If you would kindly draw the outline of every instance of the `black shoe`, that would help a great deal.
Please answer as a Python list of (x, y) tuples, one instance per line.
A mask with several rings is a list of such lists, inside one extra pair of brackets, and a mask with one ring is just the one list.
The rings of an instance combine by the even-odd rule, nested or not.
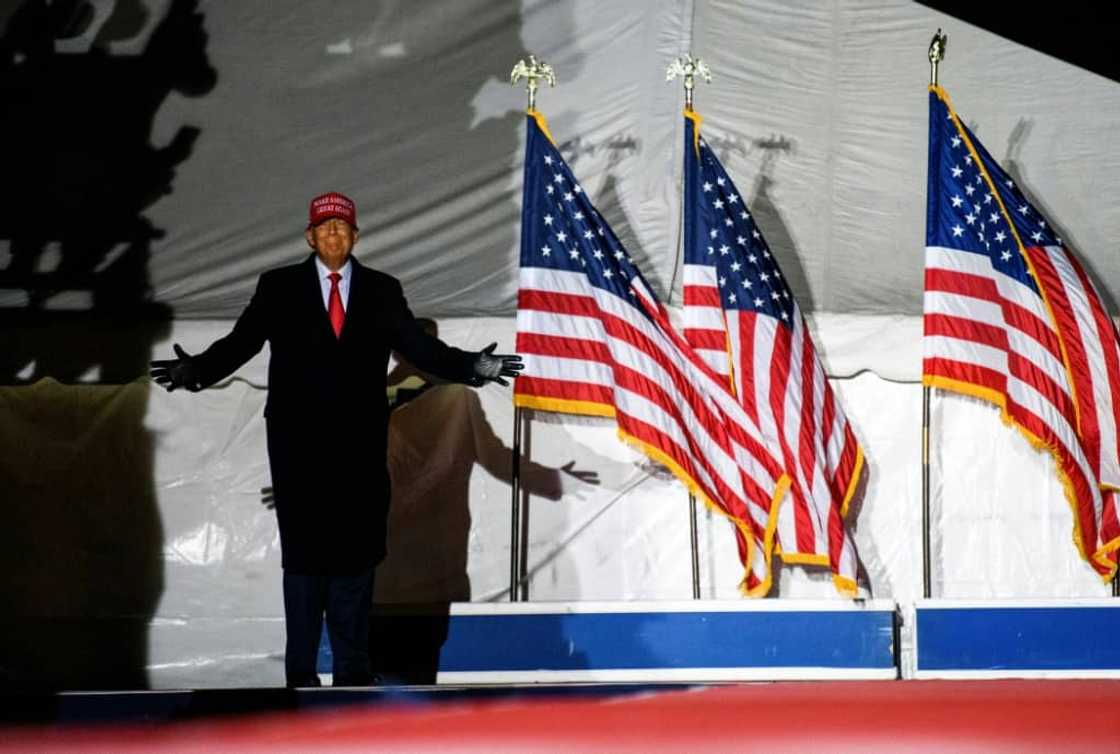
[(374, 685), (374, 677), (368, 673), (361, 674), (335, 675), (332, 680), (332, 687), (364, 687)]
[(312, 675), (312, 676), (301, 678), (286, 679), (286, 688), (314, 688), (321, 687), (321, 681), (317, 675)]

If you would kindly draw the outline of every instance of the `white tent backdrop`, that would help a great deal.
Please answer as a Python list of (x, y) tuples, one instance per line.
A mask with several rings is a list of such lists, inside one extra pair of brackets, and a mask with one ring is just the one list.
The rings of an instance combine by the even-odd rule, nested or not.
[[(166, 357), (174, 341), (195, 352), (228, 330), (263, 270), (301, 259), (307, 199), (325, 190), (345, 191), (359, 207), (359, 259), (400, 277), (415, 313), (437, 319), (443, 339), (465, 347), (514, 343), (524, 92), (505, 83), (511, 66), (531, 50), (554, 66), (560, 84), (537, 100), (574, 171), (661, 295), (679, 303), (681, 90), (663, 77), (669, 60), (690, 51), (709, 62), (715, 77), (695, 94), (707, 139), (735, 178), (818, 334), (818, 346), (868, 456), (869, 488), (853, 522), (869, 594), (908, 603), (921, 595), (920, 375), (929, 38), (941, 26), (950, 36), (941, 78), (961, 115), (1081, 254), (1112, 307), (1120, 294), (1118, 156), (1109, 139), (1120, 117), (1120, 86), (911, 3), (651, 2), (303, 2), (199, 2), (204, 34), (191, 39), (214, 76), (208, 87), (171, 87), (153, 108), (145, 147), (157, 150), (198, 129), (141, 217), (154, 229), (143, 255), (145, 289), (129, 293), (173, 319), (92, 331), (81, 315), (99, 302), (97, 284), (41, 294), (0, 272), (1, 339), (13, 344), (0, 362), (0, 485), (14, 492), (0, 556), (9, 567), (0, 594), (12, 617), (77, 621), (140, 615), (148, 624), (142, 663), (155, 686), (269, 685), (282, 681), (283, 624), (276, 522), (260, 493), (269, 483), (261, 413), (266, 389), (264, 353), (218, 387), (196, 395), (152, 390), (141, 377), (146, 359)], [(691, 590), (686, 493), (675, 480), (622, 445), (606, 425), (537, 420), (529, 431), (530, 589), (532, 600), (687, 599)], [(508, 390), (434, 388), (396, 414), (391, 435), (396, 490), (389, 556), (378, 577), (379, 602), (508, 599), (511, 406)], [(1071, 515), (1049, 461), (1001, 424), (995, 409), (959, 396), (934, 398), (934, 593), (950, 597), (1104, 596), (1109, 593), (1073, 548)], [(170, 1), (100, 2), (76, 33), (52, 46), (68, 62), (141, 61), (164, 37), (154, 31), (174, 6)], [(701, 515), (702, 596), (734, 598), (741, 574), (729, 525)], [(0, 236), (0, 270), (23, 266), (46, 278), (74, 257), (74, 241), (48, 235), (21, 247), (11, 219)], [(15, 82), (42, 51), (16, 33), (25, 3), (1, 12), (5, 75)], [(786, 567), (773, 592), (782, 598), (835, 597), (827, 574)], [(137, 252), (126, 238), (88, 265), (95, 281)], [(104, 113), (72, 111), (73, 145), (55, 156), (99, 153), (79, 125)], [(597, 474), (590, 484), (570, 471)]]

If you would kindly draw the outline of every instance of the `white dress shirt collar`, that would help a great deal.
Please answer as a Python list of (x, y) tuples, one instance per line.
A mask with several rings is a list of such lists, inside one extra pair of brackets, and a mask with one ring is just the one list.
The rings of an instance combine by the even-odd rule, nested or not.
[[(331, 288), (330, 271), (317, 254), (314, 259), (318, 274), (324, 305), (329, 311), (329, 297)], [(345, 311), (348, 307), (348, 299), (353, 270), (353, 266), (349, 257), (345, 263), (338, 271), (341, 276), (339, 283), (340, 294)]]

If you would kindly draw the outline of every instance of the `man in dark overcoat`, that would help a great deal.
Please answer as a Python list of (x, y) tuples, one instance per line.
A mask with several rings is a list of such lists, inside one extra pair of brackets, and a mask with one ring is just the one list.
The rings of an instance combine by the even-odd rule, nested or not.
[(285, 665), (287, 686), (317, 686), (316, 659), (324, 614), (334, 659), (333, 685), (366, 685), (371, 682), (368, 648), (369, 622), (374, 566), (384, 558), (390, 489), (386, 463), (387, 426), (386, 375), (390, 350), (396, 350), (421, 369), (446, 379), (476, 386), (518, 375), (520, 356), (493, 354), (494, 344), (477, 353), (448, 346), (419, 327), (395, 278), (362, 265), (350, 255), (358, 236), (354, 203), (342, 194), (330, 193), (312, 199), (305, 237), (314, 253), (301, 263), (268, 271), (260, 277), (254, 295), (229, 334), (193, 357), (175, 344), (176, 359), (152, 361), (152, 377), (168, 389), (200, 390), (224, 379), (269, 343), (268, 395), (265, 410), (268, 453), (281, 542), (287, 639)]

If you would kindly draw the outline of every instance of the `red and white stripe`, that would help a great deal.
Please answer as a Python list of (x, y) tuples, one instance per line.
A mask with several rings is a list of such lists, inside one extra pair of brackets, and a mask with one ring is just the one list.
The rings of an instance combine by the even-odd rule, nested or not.
[[(1084, 356), (1095, 348), (1108, 349), (1107, 341), (1095, 346), (1072, 342), (1055, 327), (1045, 302), (1034, 290), (995, 270), (985, 255), (937, 247), (926, 248), (924, 367), (926, 383), (953, 389), (955, 382), (973, 386), (1004, 407), (1006, 414), (1038, 443), (1051, 449), (1077, 503), (1076, 522), (1083, 554), (1101, 574), (1110, 570), (1100, 547), (1108, 532), (1118, 530), (1113, 493), (1102, 491), (1096, 473), (1108, 465), (1103, 442), (1085, 444), (1079, 430), (1079, 414), (1081, 427), (1096, 426), (1096, 437), (1111, 432), (1113, 464), (1115, 460), (1115, 401), (1104, 405), (1092, 403), (1104, 391), (1111, 391), (1117, 383), (1104, 369), (1096, 379)], [(1026, 249), (1058, 320), (1066, 319), (1068, 331), (1079, 321), (1096, 323), (1096, 319), (1075, 313), (1070, 304), (1079, 293), (1063, 285), (1055, 261), (1072, 259), (1062, 249)], [(1067, 371), (1063, 354), (1063, 341), (1072, 353), (1080, 351), (1081, 367)], [(1111, 350), (1116, 358), (1114, 329)]]
[(736, 396), (749, 417), (756, 423), (792, 481), (790, 498), (779, 510), (777, 532), (782, 555), (785, 561), (828, 565), (848, 592), (856, 589), (857, 556), (841, 516), (862, 457), (857, 440), (827, 380), (798, 307), (794, 305), (794, 327), (787, 328), (768, 315), (721, 307), (715, 267), (704, 265), (684, 265), (685, 333), (691, 345), (714, 371), (731, 379)]
[(1120, 490), (1120, 449), (1117, 432), (1120, 421), (1120, 338), (1097, 292), (1080, 264), (1069, 251), (1059, 246), (1025, 248), (1050, 303), (1069, 363), (1079, 420), (1079, 435), (1095, 475), (1102, 484)]
[[(1015, 185), (960, 123), (942, 90), (931, 89), (931, 116), (940, 127), (950, 125), (953, 150), (963, 145), (968, 152), (963, 161), (980, 169), (976, 181), (987, 188), (986, 201), (996, 198), (1000, 218), (1011, 231), (1012, 250), (999, 251), (1000, 262), (993, 256), (934, 245), (926, 249), (923, 383), (984, 398), (1002, 406), (1005, 417), (1054, 458), (1074, 513), (1076, 543), (1083, 557), (1105, 578), (1115, 572), (1120, 533), (1115, 500), (1120, 483), (1117, 437), (1120, 424), (1120, 336), (1079, 261), (1050, 232), (1044, 218), (1016, 193)], [(939, 186), (929, 198), (929, 219), (943, 218), (949, 208)], [(945, 169), (945, 160), (936, 152), (950, 143), (945, 133), (931, 141), (931, 170)], [(1017, 213), (1010, 213), (1007, 197), (1015, 195)], [(941, 121), (937, 99), (945, 105), (947, 118)], [(953, 178), (960, 178), (961, 167), (953, 167)], [(930, 237), (943, 237), (940, 225)], [(960, 197), (950, 200), (958, 208)], [(979, 238), (985, 240), (981, 223)]]
[(1097, 560), (1116, 561), (1115, 547), (1120, 544), (1120, 518), (1117, 511), (1117, 492), (1120, 488), (1120, 442), (1117, 435), (1120, 422), (1120, 336), (1099, 295), (1082, 266), (1071, 252), (1060, 246), (1034, 247), (1026, 249), (1052, 308), (1068, 361), (1078, 410), (1078, 434), (1103, 496), (1099, 535)]
[[(548, 407), (548, 400), (589, 402), (614, 415), (621, 432), (659, 460), (667, 460), (683, 480), (737, 523), (747, 573), (747, 590), (764, 591), (770, 583), (769, 564), (759, 543), (764, 539), (773, 503), (786, 484), (781, 466), (759, 439), (759, 430), (734, 399), (719, 376), (706, 367), (671, 326), (664, 311), (638, 280), (634, 283), (641, 305), (593, 286), (585, 274), (525, 266), (520, 273), (517, 350), (525, 359), (525, 371), (517, 382), (516, 399), (519, 405)], [(653, 322), (641, 314), (640, 305), (653, 317)], [(751, 545), (744, 543), (744, 530), (750, 533)]]

